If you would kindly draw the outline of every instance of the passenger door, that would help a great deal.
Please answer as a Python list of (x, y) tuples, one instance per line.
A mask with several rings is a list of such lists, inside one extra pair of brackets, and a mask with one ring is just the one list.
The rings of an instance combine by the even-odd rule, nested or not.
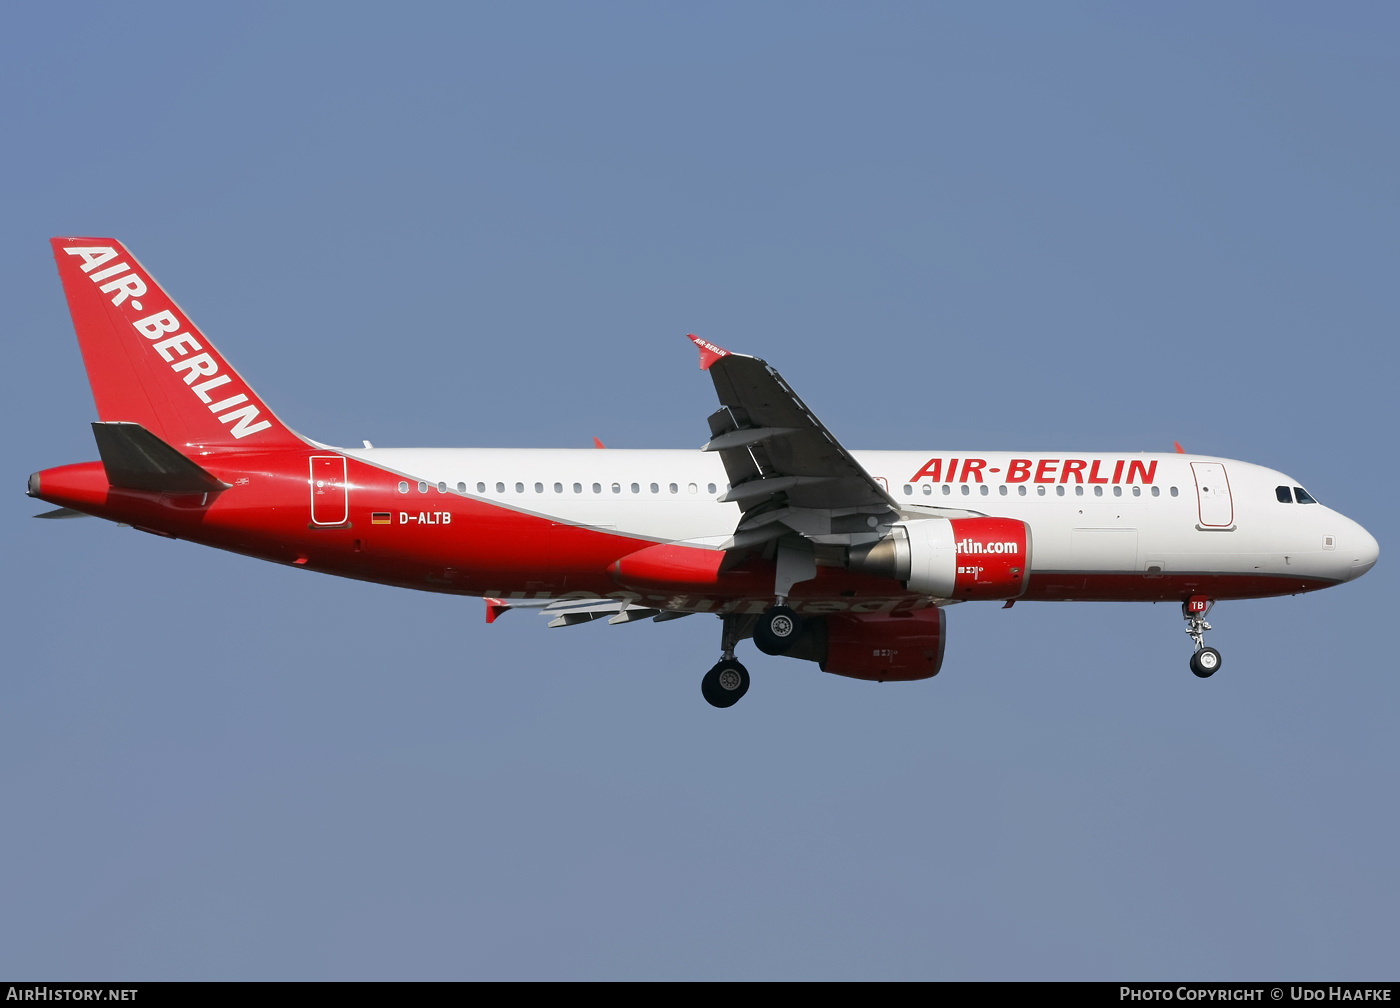
[(344, 525), (348, 520), (348, 496), (346, 462), (345, 456), (311, 456), (310, 461), (311, 516), (313, 525)]
[(1219, 463), (1191, 462), (1196, 485), (1200, 524), (1201, 528), (1226, 529), (1233, 527), (1233, 505), (1227, 476), (1224, 465)]

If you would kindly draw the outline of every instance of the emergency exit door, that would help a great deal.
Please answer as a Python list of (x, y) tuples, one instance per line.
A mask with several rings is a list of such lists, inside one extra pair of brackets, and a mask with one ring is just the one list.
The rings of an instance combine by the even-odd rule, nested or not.
[(1202, 528), (1227, 529), (1233, 527), (1233, 505), (1224, 464), (1216, 463), (1192, 462), (1192, 466), (1197, 492), (1200, 523)]
[(310, 461), (311, 522), (316, 525), (342, 525), (348, 521), (348, 497), (346, 459), (342, 456), (311, 456)]

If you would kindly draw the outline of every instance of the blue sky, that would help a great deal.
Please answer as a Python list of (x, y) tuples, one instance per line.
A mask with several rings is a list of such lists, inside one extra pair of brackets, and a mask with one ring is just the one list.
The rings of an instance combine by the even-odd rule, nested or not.
[[(1398, 601), (1386, 521), (1393, 515), (1400, 152), (1396, 10), (1388, 4), (924, 4), (72, 5), (16, 8), (0, 45), (4, 273), (12, 315), (0, 385), (8, 420), (0, 738), (0, 975), (71, 979), (1121, 979), (1394, 979), (1396, 965), (1396, 661), (1387, 629)], [(312, 438), (339, 444), (669, 447), (700, 445), (714, 397), (684, 333), (767, 358), (851, 448), (1189, 450), (1276, 466), (1378, 536), (1383, 559), (1364, 580), (1308, 597), (1220, 604), (1211, 615), (1223, 671), (1198, 682), (1176, 607), (1116, 603), (955, 606), (943, 674), (916, 685), (855, 683), (744, 649), (755, 685), (732, 711), (705, 706), (697, 684), (719, 647), (716, 620), (551, 630), (524, 613), (484, 626), (481, 603), (322, 578), (92, 521), (36, 522), (22, 484), (29, 471), (95, 457), (92, 404), (46, 240), (53, 234), (114, 235), (127, 243), (286, 421)]]

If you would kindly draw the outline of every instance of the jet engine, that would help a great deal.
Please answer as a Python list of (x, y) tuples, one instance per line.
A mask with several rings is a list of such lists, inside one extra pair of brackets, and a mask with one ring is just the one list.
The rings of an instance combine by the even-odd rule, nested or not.
[(823, 671), (852, 678), (877, 681), (905, 681), (929, 678), (937, 674), (943, 660), (946, 622), (942, 607), (930, 607), (925, 609), (894, 613), (837, 614), (801, 618), (799, 637), (782, 656), (816, 662)]
[(825, 655), (820, 664), (823, 671), (853, 678), (882, 681), (918, 680), (936, 675), (941, 667), (945, 642), (945, 615), (942, 608), (930, 608), (900, 615), (886, 614), (836, 615), (825, 617), (826, 641)]
[(1024, 594), (1028, 586), (1031, 547), (1029, 528), (1022, 520), (995, 517), (945, 519), (933, 518), (910, 520), (894, 524), (889, 535), (875, 543), (851, 548), (847, 566), (853, 571), (898, 579), (911, 591), (937, 598), (963, 600), (992, 600), (1015, 599)]

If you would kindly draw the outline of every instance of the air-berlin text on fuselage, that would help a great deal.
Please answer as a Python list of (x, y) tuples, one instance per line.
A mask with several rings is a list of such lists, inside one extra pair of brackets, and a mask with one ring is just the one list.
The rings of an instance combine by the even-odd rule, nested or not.
[[(1156, 460), (1048, 458), (1034, 459), (1013, 459), (1008, 461), (1003, 481), (1008, 484), (1025, 483), (1151, 484), (1155, 482)], [(950, 459), (932, 458), (906, 481), (915, 484), (926, 478), (933, 483), (984, 483), (984, 474), (1001, 474), (1000, 466), (990, 468), (987, 460), (978, 458)]]
[[(260, 413), (259, 406), (251, 402), (247, 391), (226, 395), (234, 389), (223, 389), (217, 402), (212, 392), (234, 381), (234, 374), (220, 372), (220, 361), (208, 352), (190, 354), (205, 349), (188, 331), (181, 331), (188, 325), (171, 310), (164, 310), (132, 322), (133, 327), (149, 340), (156, 341), (151, 346), (184, 381), (234, 437), (240, 439), (272, 426), (269, 420), (254, 421)], [(66, 247), (65, 253), (82, 257), (81, 268), (103, 293), (110, 294), (112, 305), (120, 306), (130, 297), (132, 309), (140, 311), (142, 306), (139, 300), (148, 290), (145, 280), (124, 261), (98, 270), (118, 255), (114, 247)], [(162, 339), (168, 333), (176, 334)]]

